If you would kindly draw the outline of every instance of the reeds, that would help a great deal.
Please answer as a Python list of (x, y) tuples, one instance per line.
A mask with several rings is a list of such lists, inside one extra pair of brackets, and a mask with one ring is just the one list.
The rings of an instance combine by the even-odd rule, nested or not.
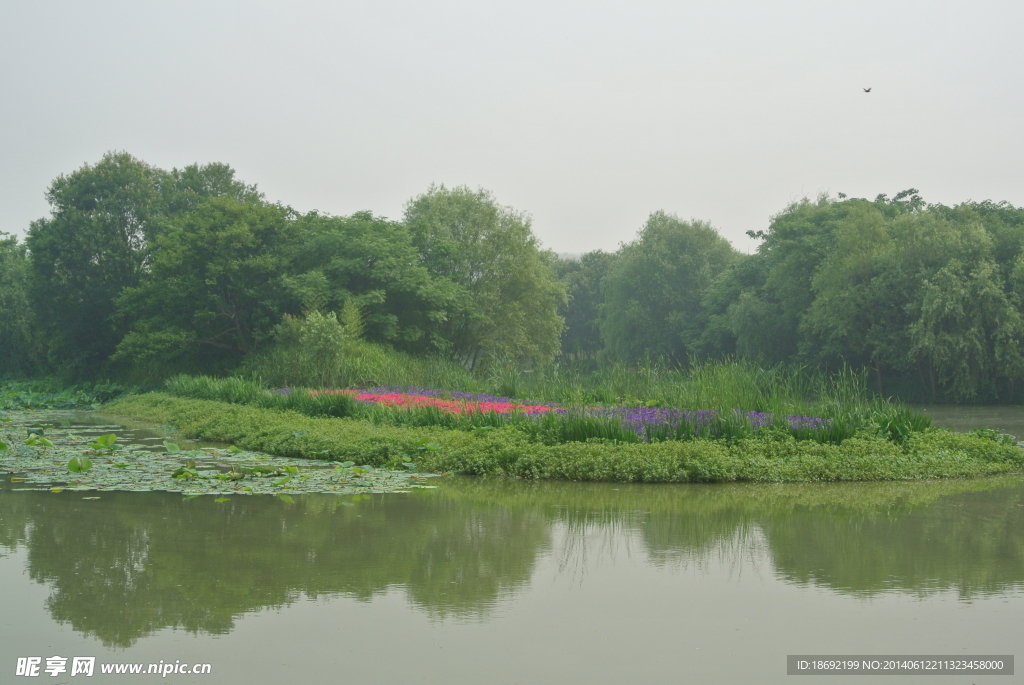
[[(443, 361), (435, 363), (377, 348), (374, 353), (378, 355), (373, 378), (392, 381), (392, 388), (419, 393), (418, 384), (446, 388), (449, 396), (486, 389), (518, 396), (523, 401), (560, 405), (558, 410), (538, 415), (486, 412), (456, 413), (432, 406), (402, 407), (368, 404), (341, 393), (311, 393), (302, 388), (268, 387), (260, 378), (177, 376), (167, 381), (167, 390), (174, 395), (297, 412), (312, 416), (351, 417), (397, 426), (437, 426), (455, 430), (476, 430), (513, 426), (527, 433), (531, 439), (548, 444), (594, 441), (629, 443), (705, 439), (735, 441), (773, 433), (801, 440), (837, 444), (858, 433), (876, 434), (898, 443), (930, 426), (930, 419), (906, 406), (869, 395), (865, 374), (845, 367), (833, 374), (791, 366), (760, 367), (741, 359), (698, 363), (686, 369), (648, 364), (632, 367), (613, 363), (588, 374), (573, 366), (521, 369), (509, 361), (480, 379)], [(443, 378), (454, 385), (439, 385)]]

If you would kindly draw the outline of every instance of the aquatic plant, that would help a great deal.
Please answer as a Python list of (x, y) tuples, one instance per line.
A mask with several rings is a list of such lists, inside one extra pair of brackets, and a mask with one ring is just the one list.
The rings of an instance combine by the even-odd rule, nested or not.
[(77, 385), (65, 386), (55, 379), (47, 378), (30, 381), (0, 381), (0, 410), (37, 409), (90, 409), (97, 405), (130, 393), (133, 389), (113, 383), (85, 383)]
[[(981, 436), (931, 429), (911, 434), (902, 444), (877, 434), (860, 433), (838, 444), (825, 444), (771, 431), (735, 440), (696, 439), (642, 442), (634, 431), (622, 428), (634, 441), (596, 439), (558, 443), (532, 437), (518, 425), (468, 430), (387, 425), (356, 419), (339, 421), (247, 406), (189, 399), (155, 393), (124, 398), (109, 406), (110, 411), (159, 424), (176, 426), (184, 435), (239, 444), (243, 448), (287, 456), (344, 461), (374, 466), (387, 464), (411, 454), (420, 472), (501, 475), (544, 479), (649, 482), (808, 481), (898, 480), (928, 478), (952, 478), (1018, 472), (1024, 467), (1024, 449)], [(542, 432), (546, 422), (554, 423), (559, 414), (545, 413), (533, 418), (520, 415), (520, 420)], [(433, 443), (437, 449), (417, 449)]]
[[(598, 440), (626, 442), (647, 442), (707, 439), (734, 441), (767, 432), (787, 434), (795, 439), (837, 444), (860, 432), (870, 432), (899, 443), (930, 426), (929, 417), (897, 403), (868, 398), (864, 375), (845, 369), (831, 376), (809, 375), (779, 368), (764, 370), (740, 362), (694, 365), (685, 379), (680, 370), (665, 370), (668, 386), (650, 366), (634, 370), (642, 385), (633, 389), (662, 387), (659, 397), (642, 401), (632, 394), (618, 395), (617, 401), (589, 401), (573, 379), (552, 377), (531, 381), (536, 389), (551, 383), (565, 383), (562, 394), (575, 397), (576, 401), (525, 400), (483, 393), (415, 386), (380, 386), (309, 390), (291, 387), (268, 389), (255, 379), (178, 376), (167, 381), (167, 390), (176, 396), (223, 401), (271, 409), (290, 410), (311, 416), (361, 418), (381, 425), (434, 426), (460, 430), (512, 426), (545, 443)], [(617, 378), (616, 366), (602, 371), (625, 383), (628, 375)], [(688, 408), (683, 399), (695, 400)]]

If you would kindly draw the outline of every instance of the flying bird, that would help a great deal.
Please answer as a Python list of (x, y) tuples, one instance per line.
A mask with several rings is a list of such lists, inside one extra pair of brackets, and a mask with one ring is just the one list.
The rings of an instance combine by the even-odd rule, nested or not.
[(866, 93), (870, 93), (872, 89), (871, 87), (867, 88), (863, 88), (863, 91)]

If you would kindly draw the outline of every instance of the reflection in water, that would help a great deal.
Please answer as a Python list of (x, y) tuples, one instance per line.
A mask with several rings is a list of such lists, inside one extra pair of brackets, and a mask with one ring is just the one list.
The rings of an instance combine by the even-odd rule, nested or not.
[(54, 619), (101, 638), (105, 644), (127, 646), (138, 638), (167, 626), (222, 635), (230, 630), (238, 614), (291, 603), (301, 595), (340, 594), (364, 600), (396, 587), (404, 588), (412, 604), (438, 616), (479, 614), (529, 579), (537, 553), (544, 549), (549, 534), (546, 522), (536, 515), (520, 515), (497, 508), (479, 508), (429, 496), (356, 497), (304, 496), (289, 504), (272, 497), (236, 497), (218, 504), (210, 496), (191, 499), (165, 493), (104, 493), (101, 500), (85, 501), (76, 493), (0, 493), (0, 540), (5, 546), (27, 545), (29, 577), (52, 586), (48, 607)]
[(411, 604), (433, 617), (479, 618), (527, 585), (542, 554), (558, 554), (563, 572), (577, 572), (589, 554), (641, 554), (654, 567), (699, 566), (712, 557), (767, 556), (782, 580), (856, 594), (898, 591), (923, 595), (954, 588), (962, 598), (1015, 590), (1024, 584), (1024, 479), (1010, 478), (923, 483), (787, 485), (661, 486), (518, 482), (503, 480), (446, 480), (440, 490), (385, 496), (304, 496), (289, 504), (274, 498), (236, 497), (224, 502), (159, 493), (106, 493), (92, 502), (73, 493), (0, 492), (0, 549), (25, 546), (30, 577), (51, 587), (48, 609), (54, 619), (113, 645), (125, 646), (166, 626), (212, 634), (228, 633), (239, 615), (328, 593), (368, 599), (394, 589), (402, 589)]

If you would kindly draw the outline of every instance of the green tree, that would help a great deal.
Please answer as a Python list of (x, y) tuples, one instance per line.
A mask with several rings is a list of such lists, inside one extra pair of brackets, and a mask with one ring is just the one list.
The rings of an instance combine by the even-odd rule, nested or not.
[(28, 284), (30, 272), (30, 264), (25, 246), (19, 243), (15, 237), (0, 233), (0, 351), (0, 377), (5, 375), (27, 377), (34, 372), (36, 365), (36, 354), (33, 342), (33, 318), (28, 295)]
[(281, 277), (288, 272), (298, 240), (298, 230), (290, 209), (257, 201), (242, 203), (228, 196), (207, 200), (193, 211), (180, 217), (169, 231), (158, 238), (150, 278), (142, 285), (126, 289), (118, 301), (119, 315), (130, 324), (130, 330), (117, 347), (116, 358), (136, 362), (159, 362), (206, 369), (233, 367), (271, 333), (281, 316), (287, 295)]
[(125, 153), (109, 153), (95, 166), (86, 165), (71, 174), (59, 176), (51, 185), (46, 197), (51, 206), (52, 216), (32, 222), (26, 241), (32, 257), (31, 294), (51, 368), (73, 374), (81, 374), (104, 363), (113, 351), (124, 332), (113, 319), (115, 300), (124, 288), (136, 286), (141, 282), (150, 258), (150, 245), (161, 229), (160, 171)]
[(352, 303), (362, 311), (363, 336), (372, 342), (387, 343), (410, 352), (441, 351), (447, 346), (440, 329), (456, 301), (457, 287), (448, 279), (434, 277), (420, 261), (408, 228), (404, 224), (373, 216), (370, 212), (360, 212), (348, 217), (333, 217), (312, 213), (299, 218), (298, 225), (302, 235), (294, 268), (297, 274), (287, 279), (287, 286), (302, 310), (340, 311), (345, 304)]
[(557, 352), (564, 323), (557, 310), (565, 300), (565, 289), (555, 276), (554, 265), (557, 259), (553, 253), (541, 250), (527, 216), (510, 208), (500, 206), (489, 192), (461, 187), (449, 189), (442, 185), (433, 187), (406, 204), (405, 217), (422, 265), (436, 278), (446, 280), (456, 287), (453, 303), (444, 320), (436, 322), (439, 338), (452, 354), (472, 367), (488, 356), (526, 358), (541, 362), (552, 359)]
[(603, 348), (600, 330), (600, 319), (603, 302), (602, 283), (606, 274), (616, 260), (616, 255), (597, 250), (585, 254), (578, 260), (560, 260), (556, 266), (559, 278), (565, 285), (568, 297), (566, 304), (561, 307), (560, 313), (565, 320), (565, 329), (562, 339), (562, 354), (574, 359), (595, 358)]
[(53, 215), (32, 223), (26, 240), (31, 256), (31, 296), (41, 335), (40, 340), (51, 369), (71, 375), (94, 375), (110, 357), (127, 330), (128, 321), (114, 317), (117, 299), (126, 288), (138, 287), (148, 277), (155, 239), (167, 231), (169, 223), (209, 196), (228, 195), (242, 199), (257, 196), (256, 189), (234, 180), (231, 168), (223, 164), (193, 165), (166, 173), (124, 152), (109, 152), (96, 165), (88, 165), (54, 180), (46, 194)]
[(605, 277), (603, 290), (605, 299), (601, 329), (606, 349), (612, 358), (634, 361), (646, 357), (660, 357), (683, 363), (699, 349), (699, 339), (707, 319), (701, 300), (711, 285), (738, 257), (736, 250), (707, 223), (698, 221), (685, 222), (674, 216), (660, 211), (652, 214), (635, 240), (620, 249), (618, 260)]

